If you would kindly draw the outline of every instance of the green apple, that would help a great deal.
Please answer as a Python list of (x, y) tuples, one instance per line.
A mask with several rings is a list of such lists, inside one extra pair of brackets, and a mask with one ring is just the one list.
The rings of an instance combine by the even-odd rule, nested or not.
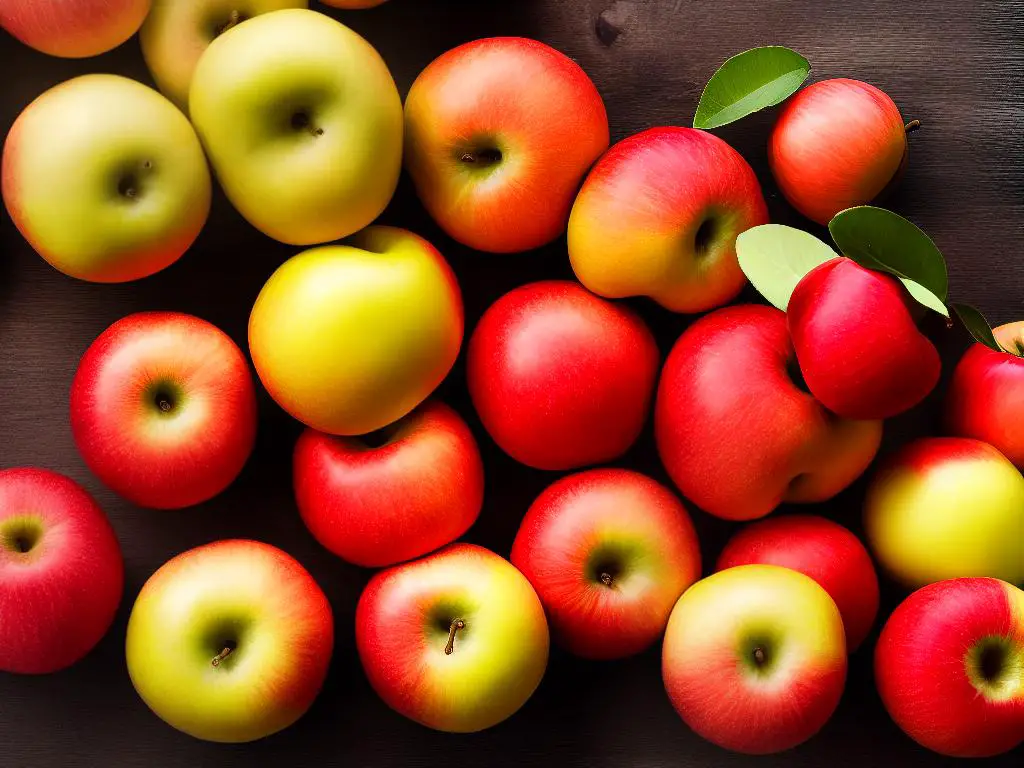
[(196, 64), (213, 39), (249, 18), (276, 10), (308, 7), (308, 0), (188, 0), (153, 0), (152, 7), (140, 31), (140, 42), (144, 58), (160, 90), (180, 108), (187, 111), (190, 84)]
[(292, 724), (308, 710), (323, 684), (333, 649), (333, 620), (330, 606), (320, 587), (299, 563), (276, 547), (252, 541), (225, 540), (187, 551), (165, 564), (146, 582), (132, 610), (127, 630), (126, 653), (128, 670), (135, 689), (150, 708), (168, 724), (196, 738), (220, 742), (247, 742), (270, 735)]
[(345, 237), (369, 225), (385, 208), (397, 187), (402, 155), (402, 105), (396, 86), (382, 58), (365, 39), (331, 18), (311, 10), (293, 9), (259, 15), (225, 32), (212, 42), (195, 69), (189, 100), (190, 114), (226, 195), (245, 218), (268, 236), (293, 245), (319, 244)]
[(210, 208), (211, 182), (200, 142), (185, 116), (159, 93), (133, 80), (113, 75), (86, 75), (65, 82), (43, 93), (22, 112), (8, 134), (3, 151), (2, 186), (4, 201), (14, 223), (36, 251), (53, 266), (68, 275), (95, 282), (123, 282), (153, 274), (177, 260), (190, 246), (205, 223)]

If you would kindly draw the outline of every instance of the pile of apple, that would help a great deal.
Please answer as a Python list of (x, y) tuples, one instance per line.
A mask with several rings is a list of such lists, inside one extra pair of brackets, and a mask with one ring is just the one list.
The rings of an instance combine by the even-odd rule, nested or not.
[[(808, 71), (786, 48), (756, 49), (729, 60), (708, 84), (693, 127), (653, 128), (609, 147), (608, 115), (595, 86), (575, 62), (540, 42), (510, 37), (475, 41), (440, 55), (415, 81), (403, 105), (386, 64), (365, 39), (300, 0), (0, 0), (0, 25), (25, 42), (55, 56), (94, 56), (135, 34), (162, 93), (124, 77), (88, 74), (50, 89), (25, 108), (4, 142), (1, 190), (8, 213), (28, 242), (52, 266), (83, 281), (126, 282), (163, 270), (186, 252), (208, 219), (212, 170), (233, 206), (268, 237), (305, 248), (270, 275), (249, 317), (249, 352), (259, 380), (279, 406), (307, 426), (293, 453), (297, 511), (321, 545), (349, 562), (376, 569), (356, 608), (355, 641), (370, 684), (393, 710), (434, 729), (469, 733), (498, 724), (526, 703), (546, 672), (550, 634), (572, 654), (609, 661), (641, 652), (663, 639), (663, 678), (670, 701), (692, 730), (724, 748), (755, 754), (788, 749), (813, 736), (831, 716), (844, 690), (848, 655), (870, 635), (880, 603), (873, 555), (851, 531), (821, 516), (775, 516), (740, 528), (706, 577), (690, 513), (671, 489), (615, 463), (638, 438), (652, 410), (659, 454), (678, 491), (702, 511), (735, 522), (763, 518), (783, 503), (826, 502), (867, 471), (880, 445), (883, 421), (920, 403), (939, 382), (940, 356), (919, 326), (928, 311), (947, 315), (945, 266), (930, 240), (902, 217), (869, 204), (896, 181), (907, 161), (909, 129), (889, 96), (864, 82), (829, 79), (798, 91)], [(948, 436), (918, 440), (874, 472), (865, 503), (866, 540), (884, 572), (913, 592), (886, 622), (875, 650), (877, 687), (893, 719), (924, 747), (953, 756), (996, 755), (1024, 742), (1024, 591), (1024, 427), (1013, 418), (1024, 405), (1024, 324), (990, 331), (977, 311), (955, 308), (979, 340), (958, 365), (948, 397)], [(183, 553), (155, 572), (137, 597), (126, 633), (127, 668), (138, 694), (167, 723), (198, 738), (235, 743), (265, 737), (302, 717), (323, 685), (334, 645), (333, 611), (318, 584), (293, 557), (266, 543), (230, 539)], [(108, 327), (81, 357), (70, 395), (70, 427), (82, 457), (101, 482), (142, 508), (182, 508), (208, 500), (233, 483), (255, 445), (257, 396), (247, 357), (224, 332), (198, 318), (173, 312), (131, 314)], [(108, 631), (123, 594), (123, 566), (116, 534), (95, 501), (74, 482), (49, 470), (0, 470), (0, 670), (32, 674), (56, 671), (81, 659)], [(459, 540), (482, 512), (485, 473), (475, 438), (458, 413), (432, 397), (463, 347), (464, 315), (458, 278), (434, 246), (407, 230), (371, 225), (392, 198), (403, 163), (426, 209), (450, 237), (479, 251), (514, 254), (568, 235), (568, 256), (579, 280), (522, 284), (486, 310), (467, 344), (470, 397), (491, 440), (522, 464), (563, 473), (526, 510), (509, 559)], [(771, 224), (758, 180), (743, 157), (707, 130), (789, 97), (768, 140), (771, 169), (786, 199), (809, 219), (829, 226), (840, 252), (809, 234)], [(646, 295), (673, 313), (706, 313), (680, 336), (665, 363), (644, 321), (616, 299)], [(749, 280), (772, 303), (725, 307)]]

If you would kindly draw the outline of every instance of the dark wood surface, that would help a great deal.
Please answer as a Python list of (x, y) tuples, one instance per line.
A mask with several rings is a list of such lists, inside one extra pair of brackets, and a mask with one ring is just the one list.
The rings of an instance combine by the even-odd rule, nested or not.
[[(920, 749), (898, 731), (881, 708), (871, 676), (871, 650), (878, 631), (852, 659), (847, 691), (834, 718), (816, 738), (789, 753), (756, 760), (726, 753), (699, 739), (676, 717), (662, 689), (658, 648), (629, 661), (601, 664), (578, 661), (554, 649), (545, 681), (520, 713), (487, 733), (460, 737), (428, 731), (389, 711), (368, 687), (354, 650), (353, 609), (368, 573), (333, 558), (310, 537), (298, 517), (290, 490), (290, 453), (300, 428), (261, 394), (259, 444), (241, 478), (221, 498), (179, 513), (140, 510), (118, 498), (90, 475), (74, 448), (68, 424), (68, 386), (82, 351), (109, 323), (135, 310), (170, 309), (195, 313), (221, 326), (243, 346), (250, 307), (265, 279), (294, 249), (270, 241), (250, 228), (218, 193), (209, 223), (193, 249), (176, 265), (151, 279), (120, 286), (91, 285), (59, 275), (29, 249), (4, 213), (0, 223), (0, 466), (39, 465), (67, 473), (94, 493), (116, 526), (126, 559), (127, 589), (115, 626), (95, 652), (67, 672), (37, 679), (0, 674), (0, 767), (101, 766), (124, 768), (279, 765), (418, 766), (533, 766), (662, 768), (669, 766), (935, 766), (952, 764)], [(906, 2), (899, 0), (653, 0), (633, 2), (586, 0), (394, 0), (373, 11), (331, 13), (364, 34), (386, 57), (403, 95), (423, 66), (449, 47), (481, 36), (518, 35), (540, 38), (576, 59), (590, 74), (607, 102), (614, 141), (655, 124), (689, 125), (703, 84), (725, 57), (760, 44), (786, 44), (812, 61), (812, 80), (846, 75), (878, 84), (925, 127), (913, 136), (909, 170), (898, 194), (887, 203), (930, 233), (948, 258), (953, 299), (975, 303), (996, 323), (1024, 318), (1024, 52), (1024, 2), (1001, 0)], [(188, 548), (226, 537), (254, 537), (283, 547), (307, 566), (328, 594), (336, 616), (336, 649), (326, 688), (306, 717), (287, 731), (253, 745), (221, 746), (196, 741), (161, 723), (135, 695), (125, 670), (122, 641), (131, 604), (146, 578), (166, 560)], [(456, 246), (431, 224), (405, 180), (382, 221), (407, 227), (431, 239), (449, 258), (462, 282), (469, 330), (487, 305), (511, 287), (542, 277), (571, 277), (563, 240), (539, 252), (514, 256), (480, 255)], [(489, 442), (468, 402), (462, 358), (439, 393), (468, 419), (481, 444), (487, 468), (486, 507), (468, 538), (507, 555), (524, 509), (554, 475), (519, 467)], [(88, 72), (116, 72), (150, 83), (135, 39), (106, 56), (78, 62), (49, 58), (0, 35), (0, 135), (33, 98), (59, 81)], [(921, 408), (888, 424), (883, 454), (917, 435), (936, 433), (943, 386), (968, 339), (962, 329), (949, 330), (934, 328), (944, 359), (944, 384)], [(774, 221), (811, 227), (788, 210), (767, 172), (765, 142), (773, 114), (763, 113), (717, 132), (745, 155), (761, 177)], [(654, 327), (664, 354), (688, 321), (643, 301), (630, 301)], [(813, 510), (859, 529), (863, 479), (835, 500)], [(648, 430), (622, 463), (665, 480)], [(694, 512), (708, 563), (734, 526)], [(891, 610), (903, 593), (886, 581), (883, 611)], [(1020, 767), (1024, 748), (990, 764)]]

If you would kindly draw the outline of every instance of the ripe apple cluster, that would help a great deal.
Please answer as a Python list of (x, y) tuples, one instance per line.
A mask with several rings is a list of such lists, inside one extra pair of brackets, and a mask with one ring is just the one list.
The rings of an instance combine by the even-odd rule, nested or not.
[[(247, 353), (214, 324), (179, 312), (140, 312), (120, 319), (100, 334), (79, 360), (70, 393), (70, 431), (87, 466), (103, 484), (139, 507), (176, 510), (208, 501), (236, 481), (257, 442), (257, 379), (277, 405), (305, 427), (293, 451), (292, 474), (297, 513), (324, 549), (373, 573), (356, 607), (355, 646), (369, 682), (391, 709), (432, 729), (468, 733), (495, 726), (525, 705), (545, 675), (551, 641), (586, 659), (617, 660), (660, 646), (668, 699), (690, 729), (723, 748), (756, 755), (789, 749), (814, 736), (832, 715), (844, 690), (849, 656), (870, 639), (881, 606), (877, 569), (912, 592), (885, 623), (874, 651), (877, 689), (896, 723), (923, 746), (956, 757), (1000, 754), (1024, 742), (1024, 591), (1024, 427), (1006, 416), (1024, 407), (1024, 323), (997, 328), (998, 350), (977, 343), (958, 364), (947, 398), (948, 436), (918, 439), (873, 472), (864, 506), (865, 545), (852, 530), (814, 513), (768, 516), (782, 504), (832, 500), (866, 472), (880, 449), (884, 421), (921, 403), (938, 384), (941, 364), (903, 281), (839, 254), (799, 276), (784, 308), (731, 303), (748, 282), (737, 257), (737, 237), (769, 221), (760, 181), (739, 152), (704, 129), (655, 127), (611, 145), (607, 111), (597, 88), (577, 62), (539, 41), (517, 38), (479, 39), (443, 53), (416, 78), (403, 102), (386, 64), (368, 41), (303, 0), (66, 0), (57, 15), (35, 0), (0, 0), (0, 26), (49, 55), (84, 58), (109, 50), (136, 33), (159, 92), (122, 76), (91, 74), (57, 85), (26, 106), (4, 141), (1, 192), (12, 221), (41, 258), (70, 277), (109, 284), (151, 276), (185, 255), (207, 221), (214, 179), (243, 218), (268, 237), (303, 249), (275, 269), (252, 304)], [(200, 739), (242, 743), (274, 734), (302, 717), (325, 684), (337, 629), (323, 589), (295, 558), (268, 543), (226, 539), (180, 554), (153, 573), (133, 603), (125, 640), (128, 673), (142, 701), (171, 726)], [(124, 565), (114, 529), (90, 494), (61, 473), (26, 468), (0, 470), (0, 671), (53, 673), (80, 660), (107, 634), (123, 595)], [(885, 194), (908, 165), (907, 126), (891, 98), (870, 84), (838, 78), (809, 86), (783, 104), (767, 145), (773, 177), (788, 202), (818, 224)], [(467, 388), (487, 439), (524, 466), (561, 473), (529, 506), (506, 556), (460, 540), (485, 508), (485, 470), (476, 437), (461, 415), (434, 395), (459, 358), (467, 330), (459, 278), (436, 246), (411, 231), (374, 223), (393, 197), (403, 166), (428, 213), (451, 239), (492, 255), (532, 250), (564, 236), (576, 281), (544, 280), (515, 287), (485, 310), (465, 343)], [(652, 420), (660, 460), (679, 493), (701, 512), (743, 525), (707, 570), (690, 510), (673, 488), (617, 465)], [(664, 361), (652, 332), (622, 298), (647, 297), (668, 312), (705, 315), (688, 325)], [(384, 0), (330, 0), (336, 8), (369, 8)]]

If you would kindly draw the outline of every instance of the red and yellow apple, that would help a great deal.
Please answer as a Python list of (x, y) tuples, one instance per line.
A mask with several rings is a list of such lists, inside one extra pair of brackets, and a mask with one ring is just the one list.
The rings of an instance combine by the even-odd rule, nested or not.
[(745, 230), (768, 222), (768, 212), (756, 175), (740, 154), (719, 138), (707, 132), (688, 128), (669, 127), (649, 129), (614, 145), (594, 166), (574, 203), (568, 229), (568, 250), (576, 276), (590, 290), (609, 299), (645, 295), (675, 312), (701, 312), (725, 304), (737, 296), (746, 281), (736, 258), (735, 238)]
[(512, 548), (511, 561), (528, 578), (543, 603), (556, 640), (574, 654), (593, 659), (618, 659), (644, 651), (660, 638), (677, 599), (701, 575), (701, 556), (696, 534), (687, 511), (671, 491), (645, 475), (623, 469), (595, 469), (562, 478), (547, 488), (532, 504), (522, 522)]
[(71, 387), (70, 412), (72, 434), (86, 464), (108, 486), (137, 505), (159, 509), (172, 509), (194, 505), (212, 498), (232, 483), (241, 471), (255, 444), (257, 413), (255, 388), (245, 355), (226, 334), (208, 322), (184, 313), (149, 312), (132, 314), (112, 324), (90, 346), (81, 359)]
[(426, 210), (451, 237), (477, 250), (503, 253), (530, 250), (552, 241), (564, 232), (582, 176), (609, 145), (608, 117), (600, 94), (580, 66), (563, 54), (536, 40), (504, 37), (479, 40), (459, 46), (434, 60), (414, 81), (405, 103), (405, 163)]
[(356, 613), (356, 644), (361, 661), (371, 685), (388, 706), (400, 714), (432, 729), (463, 733), (484, 730), (510, 717), (529, 699), (541, 681), (547, 665), (550, 638), (543, 608), (530, 583), (510, 562), (487, 550), (470, 544), (455, 544), (427, 557), (380, 572), (371, 579), (360, 598)]
[(944, 755), (955, 757), (988, 757), (1006, 753), (1024, 743), (1024, 591), (1006, 582), (990, 578), (962, 578), (937, 582), (915, 592), (895, 610), (883, 630), (876, 648), (875, 665), (876, 683), (885, 707), (899, 727), (922, 746)]
[(851, 653), (860, 646), (870, 631), (879, 609), (879, 583), (870, 555), (862, 543), (850, 530), (828, 519), (809, 515), (789, 515), (761, 520), (743, 528), (730, 539), (717, 560), (717, 570), (752, 564), (776, 565), (798, 571), (810, 577), (823, 587), (836, 604), (843, 619), (847, 648)]
[(538, 469), (561, 470), (610, 461), (624, 454), (638, 437), (649, 412), (660, 356), (653, 336), (641, 319), (628, 309), (596, 297), (577, 284), (566, 281), (544, 281), (521, 286), (504, 295), (485, 312), (472, 335), (467, 356), (467, 372), (470, 395), (486, 430), (498, 445), (515, 460)]
[(27, 674), (43, 674), (59, 671), (79, 661), (95, 647), (106, 634), (113, 621), (123, 593), (124, 568), (120, 547), (109, 521), (91, 496), (73, 480), (49, 470), (26, 468), (0, 469), (0, 671)]
[(831, 79), (810, 85), (789, 99), (783, 106), (771, 134), (768, 145), (769, 164), (779, 188), (792, 206), (805, 216), (824, 226), (841, 210), (871, 202), (880, 196), (899, 180), (907, 161), (908, 147), (904, 121), (897, 106), (887, 94), (870, 84), (850, 79)]
[(150, 9), (150, 0), (0, 0), (0, 27), (27, 45), (50, 55), (68, 58), (84, 58), (102, 54), (124, 43), (140, 28)]
[(715, 516), (733, 520), (749, 520), (765, 516), (782, 502), (819, 502), (833, 497), (861, 475), (877, 453), (882, 433), (882, 422), (845, 420), (835, 417), (794, 381), (795, 356), (783, 312), (768, 306), (740, 305), (717, 310), (692, 324), (677, 341), (663, 368), (655, 410), (655, 428), (659, 454), (668, 472), (685, 497)]
[(334, 437), (308, 428), (299, 439), (294, 452), (294, 485), (298, 510), (311, 533), (328, 550), (350, 562), (367, 567), (381, 567), (422, 556), (461, 537), (477, 519), (483, 502), (484, 470), (478, 447), (467, 425), (454, 410), (438, 401), (431, 401), (370, 439), (354, 437)]
[(715, 573), (686, 590), (671, 613), (663, 647), (663, 678), (670, 700), (682, 719), (700, 736), (726, 749), (751, 754), (768, 754), (792, 748), (813, 736), (831, 717), (842, 695), (848, 668), (843, 623), (835, 603), (817, 582), (795, 570), (771, 565), (744, 565)]
[(961, 577), (994, 577), (1014, 584), (1024, 582), (1024, 478), (1016, 467), (990, 444), (967, 438), (924, 438), (913, 442), (888, 460), (872, 480), (865, 501), (865, 524), (868, 540), (878, 561), (890, 574), (908, 586), (919, 587), (932, 582)]

